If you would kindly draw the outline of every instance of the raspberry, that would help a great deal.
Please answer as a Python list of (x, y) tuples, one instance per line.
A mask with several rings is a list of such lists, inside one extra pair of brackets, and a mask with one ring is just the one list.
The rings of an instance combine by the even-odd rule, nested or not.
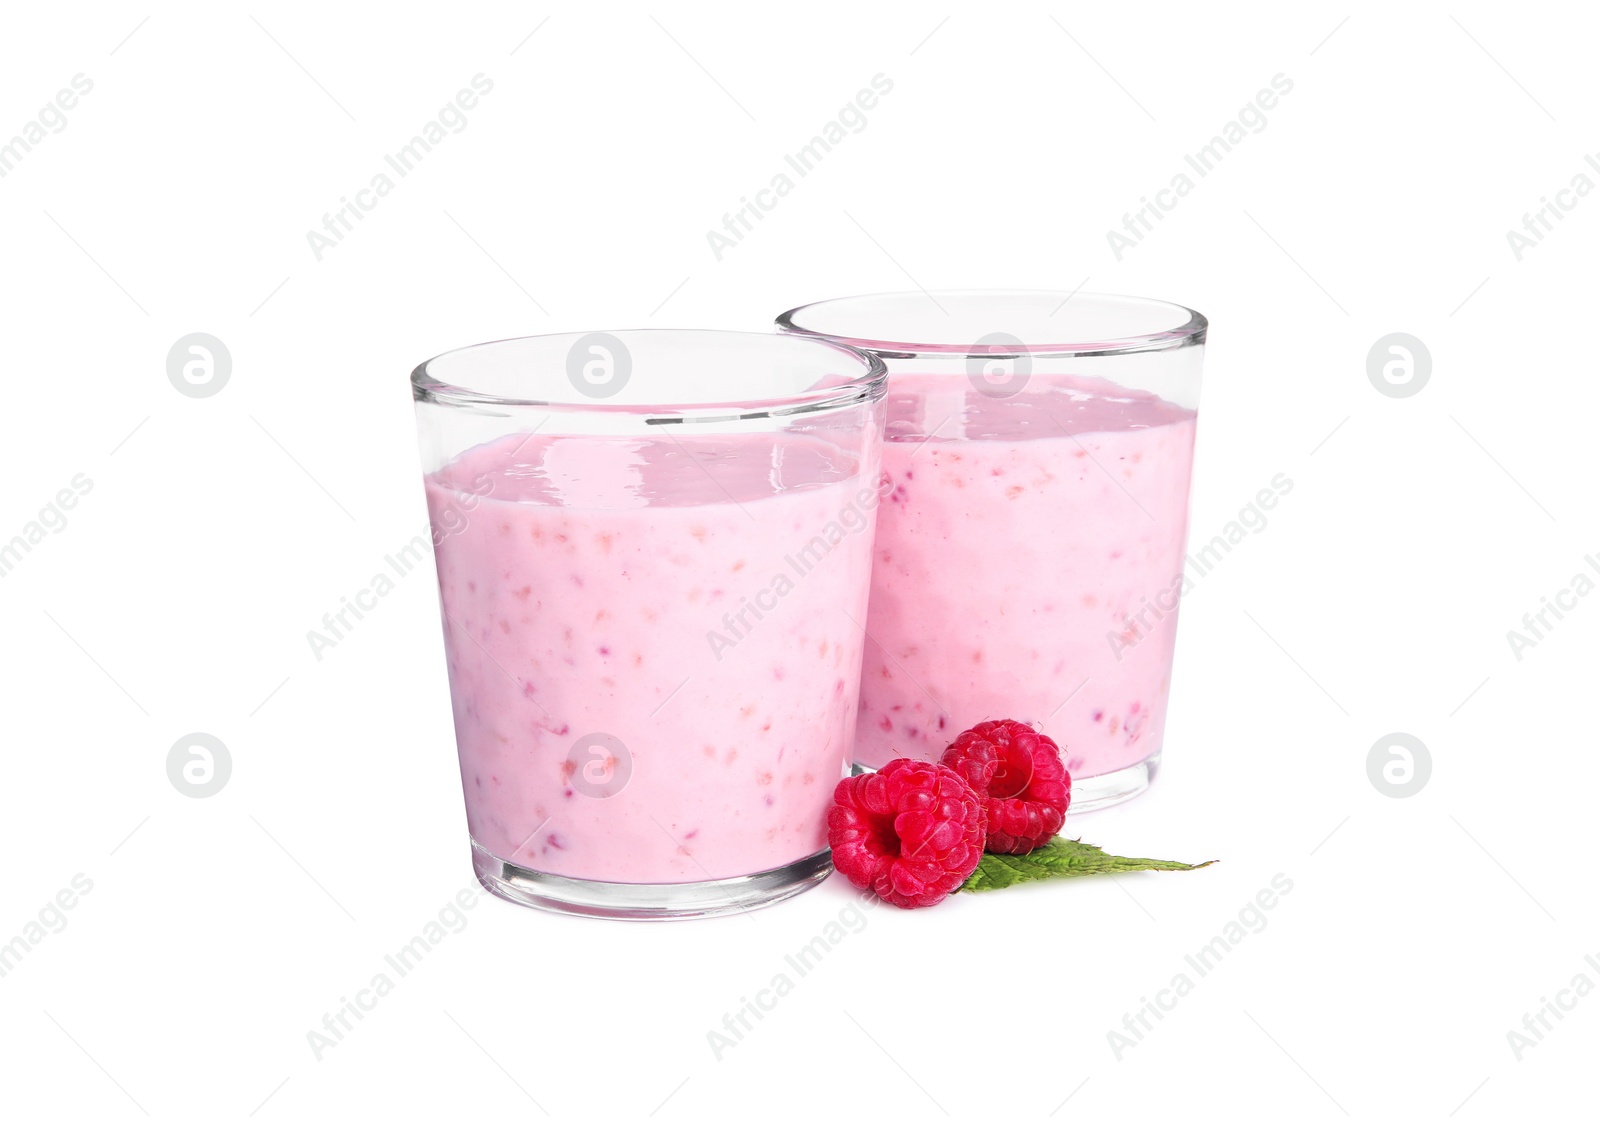
[(942, 755), (941, 763), (958, 771), (979, 797), (985, 799), (988, 818), (986, 848), (995, 853), (1025, 854), (1046, 843), (1062, 828), (1070, 797), (1071, 780), (1055, 742), (1026, 725), (1010, 720), (986, 721), (958, 735)]
[(983, 852), (986, 824), (984, 804), (961, 776), (950, 768), (920, 760), (900, 757), (876, 772), (839, 781), (828, 816), (829, 842), (837, 870), (858, 887), (872, 889), (879, 898), (903, 908), (921, 908), (939, 903), (974, 873)]

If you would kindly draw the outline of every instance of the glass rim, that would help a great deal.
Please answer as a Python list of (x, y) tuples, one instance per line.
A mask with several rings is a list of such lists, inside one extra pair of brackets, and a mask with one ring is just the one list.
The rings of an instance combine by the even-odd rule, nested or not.
[[(712, 337), (724, 341), (737, 338), (751, 343), (793, 343), (802, 337), (773, 332), (699, 328), (635, 327), (601, 331), (559, 331), (484, 341), (438, 353), (416, 366), (409, 375), (414, 402), (483, 409), (527, 407), (582, 414), (596, 413), (643, 416), (646, 424), (713, 423), (827, 411), (884, 398), (887, 390), (887, 368), (881, 357), (847, 344), (804, 335), (810, 343), (852, 363), (850, 374), (835, 382), (780, 396), (639, 401), (621, 397), (591, 398), (574, 389), (572, 398), (523, 398), (491, 393), (437, 377), (430, 368), (447, 359), (459, 360), (473, 352), (518, 343), (574, 343), (596, 333), (623, 339), (653, 336), (681, 338)], [(818, 377), (828, 376), (825, 366), (819, 363)]]
[[(829, 342), (888, 358), (951, 357), (993, 358), (998, 356), (1087, 357), (1162, 352), (1206, 343), (1208, 321), (1204, 315), (1179, 303), (1136, 296), (1093, 292), (1034, 289), (964, 289), (960, 290), (882, 292), (825, 299), (795, 307), (779, 315), (775, 321), (783, 332)], [(920, 341), (909, 338), (893, 339), (825, 332), (802, 325), (822, 308), (870, 304), (873, 300), (912, 299), (920, 296), (938, 304), (939, 299), (957, 300), (969, 297), (1058, 300), (1049, 317), (1075, 299), (1166, 308), (1174, 313), (1171, 327), (1142, 334), (1073, 341), (1051, 341), (1037, 335), (1038, 341), (987, 344), (979, 342)], [(871, 311), (863, 310), (863, 321), (870, 321)]]

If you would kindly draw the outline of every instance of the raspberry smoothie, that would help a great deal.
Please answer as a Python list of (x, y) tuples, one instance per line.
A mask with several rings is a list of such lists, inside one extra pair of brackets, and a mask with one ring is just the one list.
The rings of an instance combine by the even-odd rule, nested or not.
[(1059, 742), (1074, 780), (1136, 765), (1161, 750), (1183, 566), (1195, 412), (1092, 376), (1035, 376), (1012, 397), (985, 397), (963, 376), (895, 376), (891, 381), (883, 470), (894, 487), (879, 508), (855, 758), (874, 768), (899, 755), (936, 758), (954, 736), (977, 720), (1008, 716), (1033, 725)]
[(425, 481), (438, 541), (437, 559), (452, 699), (469, 828), (474, 843), (505, 862), (557, 876), (616, 882), (671, 883), (741, 876), (793, 863), (826, 847), (825, 810), (852, 750), (872, 531), (863, 506), (878, 472), (821, 438), (795, 431), (718, 436), (586, 437), (510, 436), (466, 452)]

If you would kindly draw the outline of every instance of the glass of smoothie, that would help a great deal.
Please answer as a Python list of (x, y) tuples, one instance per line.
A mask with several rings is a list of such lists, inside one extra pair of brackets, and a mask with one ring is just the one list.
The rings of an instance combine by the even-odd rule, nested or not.
[(895, 293), (829, 300), (791, 310), (777, 319), (784, 331), (872, 352), (888, 363), (890, 380), (883, 464), (886, 496), (879, 506), (855, 751), (855, 763), (873, 769), (898, 756), (936, 758), (959, 732), (982, 720), (1013, 717), (1058, 741), (1073, 780), (1070, 810), (1081, 813), (1127, 799), (1149, 786), (1162, 756), (1179, 599), (1184, 590), (1188, 500), (1206, 319), (1184, 306), (1138, 298), (1061, 292)]
[(426, 361), (411, 374), (438, 573), (445, 651), (474, 871), (486, 889), (511, 901), (574, 914), (641, 919), (710, 915), (759, 907), (817, 884), (831, 869), (824, 816), (854, 744), (886, 387), (884, 363), (847, 347), (786, 335), (687, 330), (638, 330), (538, 336), (469, 346)]

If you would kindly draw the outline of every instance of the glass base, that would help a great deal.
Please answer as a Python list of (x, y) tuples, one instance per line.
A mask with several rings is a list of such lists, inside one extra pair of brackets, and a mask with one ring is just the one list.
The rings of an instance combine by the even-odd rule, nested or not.
[[(1161, 761), (1161, 752), (1157, 751), (1141, 762), (1119, 770), (1089, 777), (1073, 779), (1068, 813), (1075, 815), (1108, 808), (1141, 794), (1153, 783)], [(870, 773), (875, 769), (862, 764), (853, 763), (851, 769), (852, 776)]]
[(1111, 807), (1143, 793), (1153, 783), (1161, 761), (1161, 752), (1157, 751), (1141, 762), (1116, 771), (1073, 780), (1068, 813), (1076, 815)]
[(533, 870), (505, 861), (472, 841), (473, 866), (479, 881), (489, 892), (513, 903), (571, 915), (611, 919), (654, 920), (717, 916), (750, 911), (778, 902), (820, 883), (832, 870), (831, 852), (826, 848), (799, 861), (760, 873), (726, 879), (654, 884), (614, 883), (565, 877)]

